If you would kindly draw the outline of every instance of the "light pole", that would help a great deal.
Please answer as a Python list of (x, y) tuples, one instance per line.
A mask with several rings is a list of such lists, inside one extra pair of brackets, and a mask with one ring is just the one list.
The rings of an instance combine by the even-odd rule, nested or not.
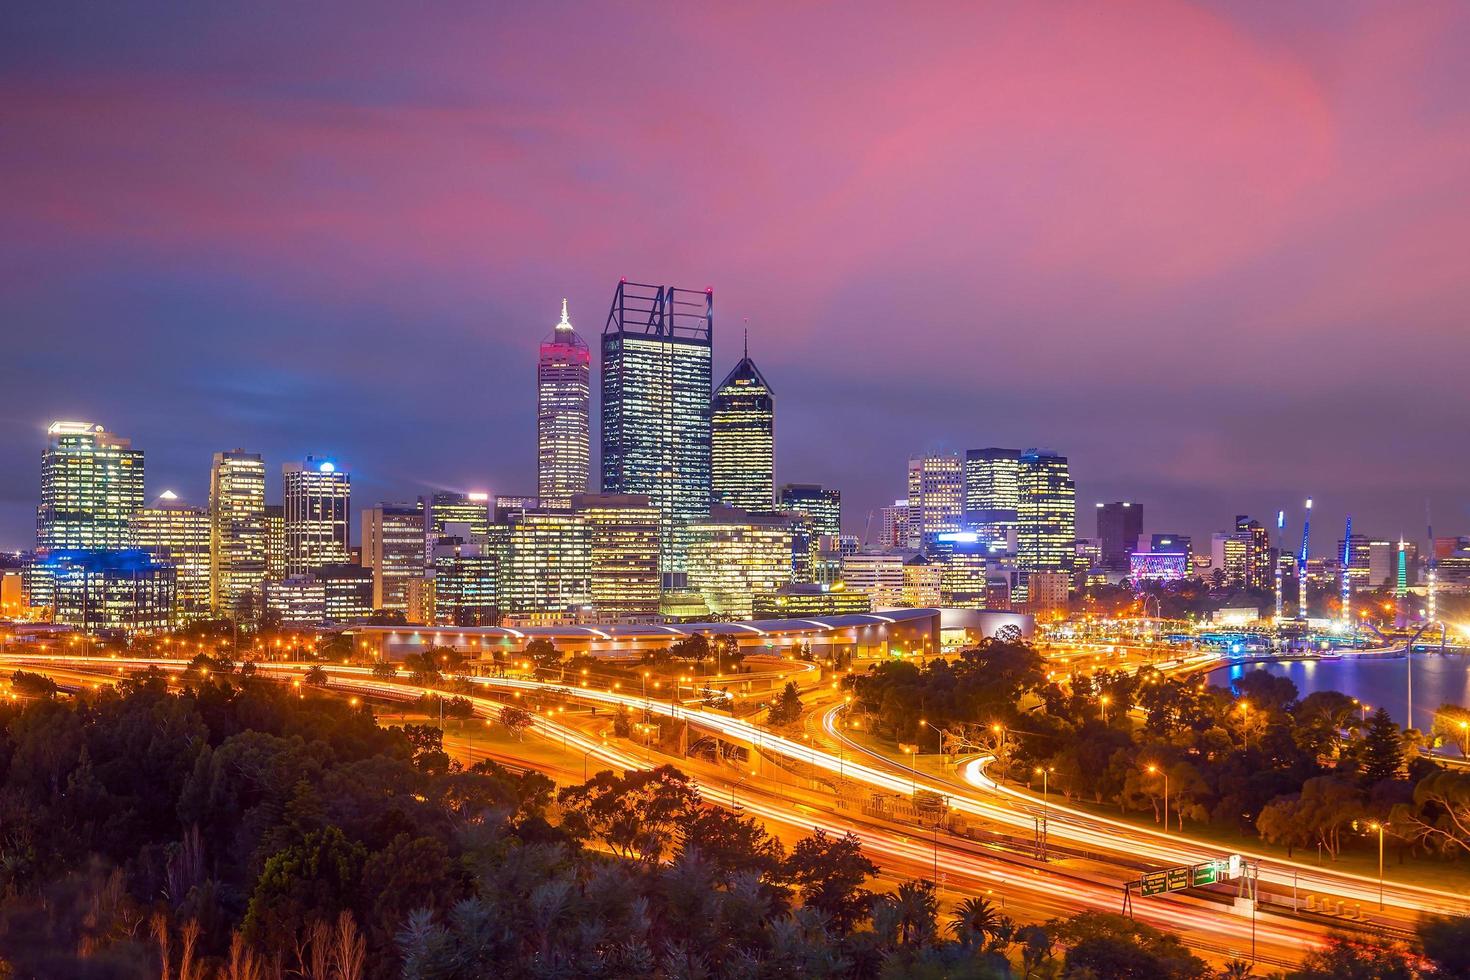
[(752, 770), (740, 778), (736, 783), (731, 786), (731, 808), (732, 812), (737, 811), (736, 791), (739, 786), (750, 777), (756, 775), (756, 771)]
[(1046, 831), (1048, 820), (1048, 779), (1050, 771), (1054, 771), (1054, 767), (1036, 767), (1034, 772), (1041, 775), (1043, 779), (1043, 799), (1041, 833), (1039, 834), (1040, 842), (1041, 859), (1045, 861), (1047, 857), (1047, 836)]
[(1379, 910), (1383, 910), (1384, 906), (1384, 832), (1387, 824), (1378, 822), (1369, 823), (1370, 829), (1377, 831), (1378, 835), (1379, 894), (1378, 905)]
[(1462, 738), (1462, 757), (1470, 757), (1470, 720), (1461, 719), (1458, 723)]
[(913, 766), (913, 748), (904, 745), (903, 750), (910, 757), (908, 765), (905, 767), (909, 769), (911, 780), (911, 796), (916, 797), (916, 775)]
[(1163, 823), (1167, 833), (1169, 826), (1168, 785), (1168, 778), (1167, 771), (1154, 764), (1147, 765), (1147, 771), (1152, 774), (1160, 774), (1163, 778), (1164, 795), (1163, 796)]
[(1101, 706), (1103, 719), (1105, 726), (1108, 722), (1108, 708), (1111, 699), (1109, 695), (1103, 694), (1098, 698)]

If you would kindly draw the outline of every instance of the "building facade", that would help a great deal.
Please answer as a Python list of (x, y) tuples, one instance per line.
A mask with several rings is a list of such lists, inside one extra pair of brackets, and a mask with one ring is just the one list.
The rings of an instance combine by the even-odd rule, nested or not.
[(940, 535), (959, 531), (963, 500), (963, 464), (957, 455), (933, 455), (909, 459), (908, 466), (908, 498), (909, 504), (908, 547), (918, 549), (930, 547)]
[(567, 511), (527, 510), (515, 515), (509, 525), (506, 553), (500, 578), (502, 612), (509, 617), (568, 616), (591, 604), (591, 573), (586, 524), (581, 515)]
[(841, 496), (837, 489), (814, 484), (798, 484), (792, 483), (781, 486), (778, 495), (780, 510), (804, 514), (810, 518), (815, 533), (820, 536), (841, 536)]
[(350, 475), (333, 460), (308, 456), (304, 461), (283, 464), (283, 497), (286, 543), (286, 572), (291, 575), (309, 573), (325, 565), (347, 563), (350, 558)]
[(1129, 501), (1116, 501), (1096, 504), (1096, 531), (1100, 546), (1100, 568), (1109, 573), (1126, 573), (1129, 569), (1129, 558), (1138, 548), (1142, 530), (1142, 505)]
[(730, 619), (750, 619), (754, 614), (754, 596), (763, 593), (774, 593), (791, 583), (791, 533), (781, 518), (737, 513), (716, 514), (702, 523), (691, 525), (687, 567), (689, 588), (702, 596), (713, 616)]
[(1019, 456), (1018, 481), (1019, 491), (1016, 539), (1017, 567), (1024, 573), (1039, 572), (1059, 572), (1070, 575), (1074, 568), (1076, 532), (1075, 486), (1070, 476), (1068, 459), (1049, 450), (1029, 449)]
[(711, 410), (711, 494), (713, 503), (758, 512), (771, 510), (774, 505), (774, 394), (765, 379), (747, 353), (715, 390)]
[(967, 451), (964, 464), (964, 521), (986, 544), (999, 544), (1014, 550), (1020, 498), (1020, 452), (1016, 450), (992, 447)]
[(54, 621), (87, 632), (131, 635), (164, 632), (174, 626), (175, 568), (171, 565), (139, 549), (79, 549), (51, 551), (45, 561), (54, 596)]
[(601, 457), (603, 493), (647, 495), (660, 513), (661, 572), (683, 572), (691, 524), (706, 519), (711, 497), (711, 413), (712, 293), (620, 282), (601, 339)]
[(265, 499), (265, 465), (261, 455), (237, 449), (214, 454), (210, 486), (210, 602), (216, 616), (233, 616), (245, 597), (258, 594), (268, 572), (268, 534)]
[(566, 301), (564, 298), (560, 321), (540, 346), (537, 376), (537, 396), (538, 494), (546, 508), (564, 508), (570, 505), (571, 496), (587, 492), (590, 461), (590, 349), (569, 321)]
[(409, 504), (381, 504), (363, 511), (361, 517), (361, 545), (364, 565), (373, 571), (372, 607), (376, 609), (406, 613), (408, 608), (407, 588), (410, 581), (423, 578), (425, 574), (424, 554), (425, 514), (421, 503)]
[(573, 498), (573, 512), (581, 518), (585, 531), (588, 562), (590, 599), (598, 621), (606, 623), (634, 623), (655, 621), (659, 614), (661, 581), (659, 571), (659, 512), (644, 495), (585, 494)]
[(171, 491), (165, 491), (156, 501), (135, 513), (133, 520), (134, 540), (137, 548), (175, 567), (175, 602), (176, 625), (209, 618), (211, 614), (211, 521), (208, 509), (186, 505)]

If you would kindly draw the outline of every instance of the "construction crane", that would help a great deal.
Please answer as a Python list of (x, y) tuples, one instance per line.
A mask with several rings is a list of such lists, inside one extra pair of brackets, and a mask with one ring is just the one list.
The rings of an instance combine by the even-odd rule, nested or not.
[(1283, 561), (1284, 557), (1283, 546), (1283, 536), (1285, 525), (1285, 510), (1279, 510), (1277, 517), (1276, 555), (1274, 580), (1275, 590), (1275, 619), (1278, 623), (1283, 615)]
[(1346, 519), (1345, 534), (1341, 559), (1341, 579), (1340, 588), (1342, 624), (1345, 630), (1352, 632), (1351, 603), (1351, 589), (1350, 570), (1352, 543), (1352, 519), (1349, 513)]
[(1302, 540), (1297, 566), (1298, 586), (1298, 618), (1303, 620), (1307, 619), (1307, 568), (1311, 515), (1313, 504), (1312, 498), (1308, 498), (1305, 503), (1305, 514), (1303, 527)]
[(1429, 501), (1426, 497), (1426, 524), (1428, 551), (1426, 594), (1426, 617), (1428, 622), (1432, 623), (1437, 620), (1436, 593), (1436, 579), (1437, 561)]

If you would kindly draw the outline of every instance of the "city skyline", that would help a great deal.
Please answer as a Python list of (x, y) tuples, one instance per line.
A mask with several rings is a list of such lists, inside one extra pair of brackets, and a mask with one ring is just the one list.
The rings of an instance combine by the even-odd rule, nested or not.
[[(773, 33), (763, 14), (689, 10), (665, 20), (588, 10), (489, 14), (454, 32), (427, 13), (410, 26), (423, 51), (399, 50), (402, 24), (385, 16), (346, 33), (331, 10), (296, 11), (290, 40), (218, 10), (180, 19), (26, 10), (4, 41), (10, 141), (0, 167), (17, 205), (7, 211), (0, 313), (12, 325), (0, 440), (0, 548), (32, 544), (37, 461), (52, 419), (97, 420), (148, 449), (150, 498), (166, 487), (202, 505), (212, 453), (239, 445), (279, 463), (327, 451), (353, 468), (355, 510), (444, 488), (534, 492), (533, 348), (560, 297), (595, 318), (618, 276), (717, 288), (723, 328), (712, 358), (718, 376), (738, 359), (737, 317), (749, 317), (762, 368), (783, 395), (776, 477), (841, 488), (850, 531), (898, 495), (907, 457), (988, 446), (1051, 446), (1070, 457), (1079, 502), (1139, 499), (1150, 526), (1204, 538), (1244, 512), (1266, 523), (1282, 507), (1299, 529), (1301, 501), (1316, 497), (1319, 527), (1340, 528), (1347, 511), (1371, 534), (1422, 540), (1426, 497), (1444, 534), (1470, 528), (1454, 446), (1470, 418), (1452, 371), (1465, 357), (1466, 284), (1454, 261), (1470, 231), (1463, 166), (1468, 128), (1444, 98), (1468, 33), (1465, 10), (1432, 4), (1388, 13), (1362, 5), (1323, 28), (1313, 12), (1158, 4), (1116, 14), (970, 11), (917, 24), (871, 8), (835, 33), (796, 11)], [(672, 90), (657, 73), (588, 69), (606, 38), (699, 38), (700, 78)], [(659, 122), (694, 105), (702, 112), (685, 135)], [(332, 40), (343, 59), (291, 57)], [(1386, 373), (1382, 347), (1391, 340), (1403, 363)], [(1058, 43), (1041, 48), (1018, 43), (1042, 30)], [(513, 201), (485, 184), (520, 187)], [(545, 71), (558, 51), (571, 67)]]

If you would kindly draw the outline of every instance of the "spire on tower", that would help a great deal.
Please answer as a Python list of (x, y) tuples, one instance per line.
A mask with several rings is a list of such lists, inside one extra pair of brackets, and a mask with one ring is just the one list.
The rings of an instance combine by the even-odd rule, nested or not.
[(567, 300), (565, 297), (562, 302), (561, 317), (558, 327), (572, 328), (569, 320), (568, 311)]

